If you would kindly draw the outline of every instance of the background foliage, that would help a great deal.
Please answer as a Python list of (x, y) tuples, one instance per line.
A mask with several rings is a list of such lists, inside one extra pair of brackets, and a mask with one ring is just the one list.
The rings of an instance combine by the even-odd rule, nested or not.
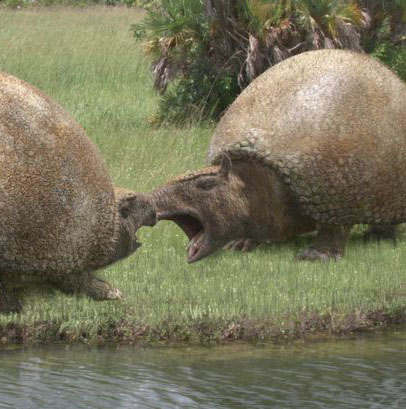
[(268, 68), (289, 57), (309, 50), (325, 48), (342, 48), (369, 53), (386, 63), (406, 80), (406, 0), (154, 0), (0, 0), (0, 5), (16, 8), (43, 6), (68, 5), (83, 6), (94, 4), (113, 6), (141, 7), (147, 10), (144, 21), (131, 25), (135, 38), (142, 41), (144, 51), (153, 58), (154, 85), (161, 95), (158, 111), (149, 118), (157, 125), (164, 122), (183, 123), (209, 119), (216, 120), (250, 82)]
[(257, 76), (271, 66), (291, 56), (309, 50), (325, 48), (339, 48), (371, 53), (391, 66), (402, 77), (406, 80), (406, 0), (385, 1), (381, 0), (232, 0), (163, 0), (149, 7), (145, 20), (132, 26), (135, 37), (143, 42), (144, 51), (154, 57), (153, 69), (155, 77), (155, 86), (161, 94), (160, 109), (153, 119), (158, 123), (165, 121), (180, 122), (212, 118), (216, 119), (245, 87)]
[(143, 7), (148, 6), (153, 3), (158, 3), (158, 0), (0, 0), (0, 5), (6, 6), (12, 8), (23, 8), (41, 6), (57, 6), (61, 5), (66, 6), (83, 6), (95, 4), (110, 6), (117, 6), (121, 5), (132, 6), (136, 6)]

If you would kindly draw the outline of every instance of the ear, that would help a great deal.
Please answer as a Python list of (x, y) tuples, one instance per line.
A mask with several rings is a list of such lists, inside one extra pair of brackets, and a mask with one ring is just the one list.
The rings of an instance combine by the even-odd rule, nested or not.
[(128, 218), (133, 211), (136, 205), (137, 195), (136, 193), (122, 188), (115, 188), (116, 200), (118, 204), (118, 210), (121, 217), (125, 219)]
[(220, 166), (220, 175), (225, 178), (227, 179), (230, 171), (232, 167), (232, 162), (229, 156), (223, 153)]

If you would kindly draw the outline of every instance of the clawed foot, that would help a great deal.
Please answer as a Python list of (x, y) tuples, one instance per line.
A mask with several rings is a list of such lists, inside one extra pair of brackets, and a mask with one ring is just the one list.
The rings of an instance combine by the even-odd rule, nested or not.
[(303, 250), (296, 256), (297, 260), (320, 261), (326, 262), (327, 261), (337, 261), (341, 259), (342, 255), (338, 250), (332, 249), (319, 249), (312, 247)]
[(115, 300), (123, 298), (121, 293), (118, 289), (113, 287), (107, 282), (91, 275), (86, 274), (81, 276), (72, 276), (66, 277), (62, 280), (55, 281), (53, 284), (60, 290), (67, 294), (78, 293), (84, 293), (95, 300)]
[(259, 243), (251, 239), (237, 239), (239, 240), (234, 240), (226, 244), (222, 249), (229, 250), (246, 252), (250, 251), (254, 249), (258, 246)]
[(123, 297), (121, 293), (118, 289), (113, 287), (105, 281), (98, 278), (94, 277), (87, 285), (85, 289), (86, 294), (92, 298), (96, 300), (113, 300), (122, 299)]

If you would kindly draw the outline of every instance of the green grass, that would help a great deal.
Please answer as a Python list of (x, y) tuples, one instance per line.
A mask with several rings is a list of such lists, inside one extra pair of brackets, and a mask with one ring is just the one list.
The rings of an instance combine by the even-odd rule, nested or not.
[[(82, 296), (67, 296), (57, 291), (29, 291), (24, 296), (24, 312), (20, 315), (0, 316), (0, 342), (19, 342), (40, 340), (79, 339), (98, 342), (107, 339), (134, 340), (139, 335), (154, 339), (171, 339), (170, 330), (179, 335), (176, 339), (190, 340), (233, 337), (237, 326), (240, 330), (235, 337), (245, 338), (240, 328), (254, 322), (258, 331), (256, 339), (266, 334), (298, 333), (297, 328), (335, 330), (335, 322), (341, 322), (344, 329), (348, 317), (360, 318), (351, 328), (379, 324), (382, 320), (368, 320), (363, 313), (381, 311), (386, 319), (404, 317), (406, 302), (406, 238), (402, 236), (396, 248), (390, 244), (363, 243), (359, 231), (354, 233), (349, 243), (346, 257), (338, 263), (298, 263), (293, 259), (297, 251), (312, 240), (308, 237), (281, 245), (263, 246), (249, 254), (221, 252), (194, 265), (186, 264), (186, 238), (176, 226), (164, 221), (153, 228), (143, 228), (138, 234), (144, 246), (128, 259), (98, 273), (121, 289), (125, 296), (123, 302), (96, 302)], [(129, 30), (130, 25), (142, 17), (141, 12), (134, 9), (93, 7), (84, 9), (48, 9), (13, 11), (0, 9), (0, 70), (13, 74), (37, 86), (65, 107), (82, 125), (101, 151), (116, 184), (141, 191), (149, 191), (177, 174), (204, 166), (207, 146), (213, 128), (205, 125), (181, 129), (174, 127), (156, 128), (149, 126), (148, 119), (157, 108), (158, 96), (153, 92), (150, 65)], [(325, 317), (322, 325), (304, 324), (303, 319)], [(262, 328), (272, 324), (273, 332)]]

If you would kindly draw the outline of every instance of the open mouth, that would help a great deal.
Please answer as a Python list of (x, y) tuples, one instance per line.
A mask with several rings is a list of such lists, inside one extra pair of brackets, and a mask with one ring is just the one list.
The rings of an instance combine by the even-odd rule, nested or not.
[(171, 213), (166, 213), (158, 214), (158, 220), (169, 220), (175, 222), (184, 232), (190, 241), (187, 248), (187, 261), (190, 263), (197, 261), (210, 253), (210, 249), (209, 242), (204, 225), (197, 216), (187, 213)]

